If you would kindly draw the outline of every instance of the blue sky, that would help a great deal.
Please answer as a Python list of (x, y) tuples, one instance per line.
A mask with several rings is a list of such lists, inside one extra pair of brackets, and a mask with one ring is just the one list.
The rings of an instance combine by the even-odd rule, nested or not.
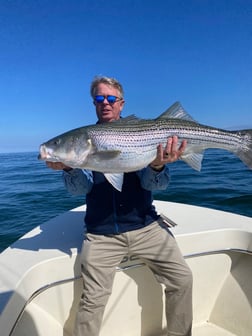
[(222, 128), (252, 128), (252, 0), (194, 0), (133, 0), (85, 0), (81, 1), (51, 0), (22, 1), (0, 0), (0, 7), (0, 152), (37, 151), (40, 143), (67, 130), (96, 122), (96, 117), (89, 92), (90, 83), (95, 75), (104, 75), (116, 77), (124, 86), (126, 103), (123, 115), (133, 114), (145, 118), (154, 118), (160, 114), (175, 101), (179, 100), (190, 114), (201, 123)]

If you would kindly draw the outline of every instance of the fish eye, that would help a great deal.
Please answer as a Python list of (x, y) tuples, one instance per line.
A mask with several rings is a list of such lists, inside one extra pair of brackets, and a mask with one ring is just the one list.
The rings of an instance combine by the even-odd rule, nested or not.
[(57, 146), (61, 143), (61, 139), (56, 139), (53, 141), (53, 145)]

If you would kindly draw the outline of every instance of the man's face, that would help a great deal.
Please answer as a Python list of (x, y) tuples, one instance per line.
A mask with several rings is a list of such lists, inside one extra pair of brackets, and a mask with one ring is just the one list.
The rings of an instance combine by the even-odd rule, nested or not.
[[(120, 114), (123, 108), (124, 104), (124, 100), (118, 100), (113, 103), (109, 103), (106, 98), (104, 101), (100, 103), (94, 101), (94, 105), (95, 103), (97, 117), (100, 123), (114, 121), (112, 120), (117, 120), (120, 118)], [(119, 93), (117, 89), (111, 86), (105, 85), (107, 84), (100, 83), (97, 87), (96, 91), (96, 95), (100, 95), (106, 97), (110, 95), (114, 96), (119, 97)]]

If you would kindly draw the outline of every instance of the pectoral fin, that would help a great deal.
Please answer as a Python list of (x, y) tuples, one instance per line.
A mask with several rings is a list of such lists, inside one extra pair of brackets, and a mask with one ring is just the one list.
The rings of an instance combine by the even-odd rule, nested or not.
[(104, 175), (108, 181), (110, 183), (111, 183), (114, 188), (121, 192), (122, 191), (122, 187), (123, 183), (124, 173), (120, 173), (116, 174), (105, 173)]
[(122, 151), (116, 150), (107, 150), (109, 151), (103, 150), (105, 151), (99, 151), (92, 154), (92, 157), (94, 157), (101, 160), (106, 160), (113, 159), (119, 156), (121, 152)]

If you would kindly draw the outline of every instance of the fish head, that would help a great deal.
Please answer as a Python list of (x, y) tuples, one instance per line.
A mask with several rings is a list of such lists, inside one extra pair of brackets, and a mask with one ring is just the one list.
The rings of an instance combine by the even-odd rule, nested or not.
[(88, 132), (83, 128), (67, 132), (61, 135), (55, 137), (40, 145), (39, 150), (39, 154), (38, 159), (46, 161), (55, 162), (61, 162), (70, 167), (74, 168), (83, 167), (83, 166), (88, 155), (92, 149), (92, 143), (88, 136)]

